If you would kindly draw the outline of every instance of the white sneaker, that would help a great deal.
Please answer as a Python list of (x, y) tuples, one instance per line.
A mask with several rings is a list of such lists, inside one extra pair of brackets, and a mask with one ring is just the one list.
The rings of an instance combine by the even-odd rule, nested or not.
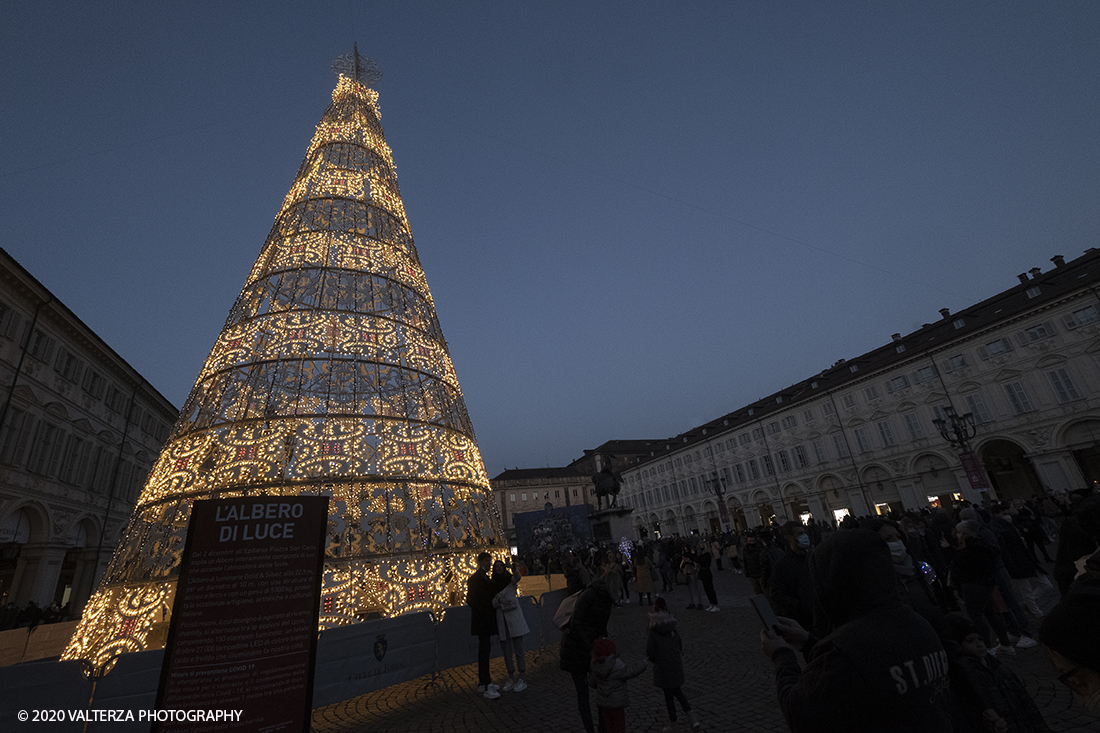
[(1021, 636), (1016, 645), (1017, 648), (1021, 649), (1033, 647), (1038, 645), (1037, 641), (1030, 637), (1025, 635), (1026, 636)]
[(484, 699), (497, 699), (501, 697), (500, 692), (492, 689), (487, 689), (483, 694)]
[(515, 686), (515, 681), (510, 680), (505, 683), (500, 689), (501, 692), (507, 692), (512, 691)]
[(720, 610), (719, 606), (715, 605), (706, 610), (713, 612), (720, 612)]
[(523, 679), (519, 679), (516, 683), (512, 689), (512, 691), (517, 693), (526, 690), (528, 686)]
[(487, 686), (487, 689), (493, 691), (498, 691), (500, 690), (500, 686), (493, 683), (489, 683)]

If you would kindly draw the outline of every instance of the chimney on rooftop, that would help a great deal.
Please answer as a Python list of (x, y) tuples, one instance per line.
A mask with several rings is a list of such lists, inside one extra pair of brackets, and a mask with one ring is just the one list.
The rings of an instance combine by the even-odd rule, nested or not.
[(939, 311), (943, 319), (947, 320), (950, 316), (950, 310), (947, 308), (941, 308)]
[(1037, 267), (1029, 269), (1029, 272), (1033, 278), (1037, 278), (1041, 273), (1041, 269)]
[(1021, 283), (1027, 283), (1029, 279), (1027, 273), (1020, 273), (1017, 277)]
[(1061, 267), (1065, 265), (1064, 257), (1061, 255), (1056, 255), (1050, 259), (1056, 267)]

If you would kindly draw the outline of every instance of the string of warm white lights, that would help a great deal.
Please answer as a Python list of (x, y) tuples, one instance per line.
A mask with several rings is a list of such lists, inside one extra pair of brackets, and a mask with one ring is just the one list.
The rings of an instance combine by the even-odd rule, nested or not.
[(149, 478), (98, 591), (90, 601), (64, 657), (83, 659), (101, 670), (121, 653), (163, 646), (192, 503), (197, 498), (314, 494), (330, 496), (330, 513), (319, 627), (355, 623), (374, 613), (387, 616), (427, 609), (440, 618), (448, 607), (464, 602), (465, 582), (476, 569), (475, 555), (484, 549), (505, 558), (499, 518), (461, 392), (409, 229), (389, 147), (385, 144), (375, 92), (343, 74), (269, 236)]

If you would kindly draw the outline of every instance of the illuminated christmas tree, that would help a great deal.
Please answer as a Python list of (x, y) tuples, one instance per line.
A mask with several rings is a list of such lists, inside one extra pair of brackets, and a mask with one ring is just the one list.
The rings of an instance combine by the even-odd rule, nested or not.
[(98, 668), (120, 653), (163, 646), (193, 499), (273, 495), (323, 494), (331, 497), (320, 628), (355, 623), (373, 612), (389, 616), (416, 610), (440, 611), (464, 601), (465, 583), (481, 550), (503, 553), (503, 535), (471, 424), (405, 215), (390, 149), (384, 140), (376, 92), (366, 86), (379, 78), (376, 66), (356, 52), (333, 63), (339, 82), (276, 221), (155, 465), (110, 564), (64, 656), (85, 659)]

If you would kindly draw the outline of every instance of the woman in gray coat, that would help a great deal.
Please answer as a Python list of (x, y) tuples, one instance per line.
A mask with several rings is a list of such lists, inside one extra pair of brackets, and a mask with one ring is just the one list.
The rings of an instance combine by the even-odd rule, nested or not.
[[(510, 573), (502, 561), (498, 560), (493, 564), (493, 580), (511, 575), (508, 584), (494, 596), (492, 602), (496, 612), (498, 636), (509, 676), (509, 680), (500, 688), (502, 692), (522, 692), (528, 688), (524, 680), (525, 672), (525, 655), (523, 645), (523, 638), (529, 631), (522, 609), (519, 605), (517, 591), (521, 576), (514, 564)], [(513, 652), (515, 656), (515, 666), (512, 658)]]

